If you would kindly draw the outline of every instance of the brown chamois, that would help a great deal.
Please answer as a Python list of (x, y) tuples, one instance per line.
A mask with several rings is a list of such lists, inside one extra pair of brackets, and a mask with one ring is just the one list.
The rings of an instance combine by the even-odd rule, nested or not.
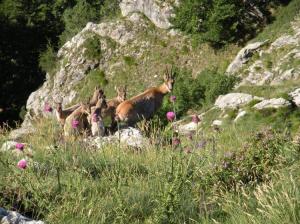
[[(61, 125), (64, 125), (65, 123), (66, 118), (74, 111), (82, 105), (79, 103), (68, 108), (63, 109), (62, 106), (62, 102), (56, 102), (56, 117), (58, 121), (59, 121)], [(96, 86), (94, 90), (94, 91), (93, 95), (89, 101), (90, 106), (95, 106), (97, 102), (99, 96), (104, 95), (103, 90)]]
[(87, 121), (87, 117), (90, 116), (90, 105), (81, 103), (79, 107), (76, 109), (66, 118), (64, 126), (64, 135), (67, 137), (72, 135), (76, 135), (85, 131)]
[(103, 109), (104, 111), (107, 107), (107, 103), (105, 97), (105, 95), (101, 95), (98, 100), (95, 106), (91, 107), (91, 114), (89, 117), (89, 122), (91, 126), (92, 137), (93, 136), (104, 136), (105, 134), (105, 128), (102, 115), (101, 116)]
[(117, 91), (117, 96), (111, 99), (107, 100), (107, 108), (103, 110), (102, 111), (102, 117), (110, 117), (111, 119), (111, 123), (110, 130), (113, 131), (116, 127), (115, 115), (116, 109), (118, 105), (126, 100), (127, 91), (127, 87), (125, 86), (123, 87), (115, 87), (116, 93)]
[(130, 126), (132, 126), (139, 121), (143, 119), (149, 120), (154, 114), (162, 105), (163, 98), (167, 93), (171, 92), (174, 84), (174, 78), (172, 74), (172, 69), (170, 74), (167, 69), (164, 78), (164, 83), (158, 87), (153, 87), (148, 89), (139, 95), (135, 96), (130, 99), (123, 102), (116, 108), (116, 115), (115, 120), (126, 122)]

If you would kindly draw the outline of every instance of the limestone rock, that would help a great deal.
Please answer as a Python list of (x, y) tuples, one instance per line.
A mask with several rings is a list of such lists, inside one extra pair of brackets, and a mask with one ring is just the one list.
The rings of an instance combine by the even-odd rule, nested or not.
[(228, 108), (231, 109), (237, 108), (244, 105), (248, 104), (250, 102), (255, 99), (262, 100), (263, 98), (258, 97), (243, 93), (230, 93), (228, 94), (219, 96), (216, 101), (215, 104), (215, 106), (223, 110)]
[(197, 124), (193, 122), (189, 122), (189, 123), (181, 125), (178, 126), (178, 132), (182, 134), (187, 134), (194, 131), (197, 131), (197, 128), (200, 126), (198, 125)]
[(242, 110), (237, 114), (237, 115), (235, 119), (234, 118), (234, 122), (237, 122), (240, 118), (244, 117), (247, 113), (246, 111)]
[(214, 120), (212, 124), (212, 126), (221, 126), (223, 122), (220, 120)]
[(44, 222), (42, 221), (36, 221), (31, 219), (24, 216), (23, 216), (17, 212), (13, 211), (8, 211), (3, 208), (0, 208), (0, 224), (44, 224)]
[(168, 19), (172, 16), (172, 11), (173, 7), (167, 2), (166, 1), (148, 0), (122, 0), (120, 4), (121, 12), (123, 16), (127, 16), (131, 13), (138, 12), (142, 13), (152, 21), (157, 27), (161, 28), (166, 29), (170, 28), (171, 24)]
[(265, 44), (268, 42), (266, 41), (262, 42), (257, 42), (249, 44), (245, 47), (239, 51), (239, 52), (233, 61), (228, 67), (226, 71), (227, 73), (231, 74), (236, 72), (251, 58), (254, 53), (255, 52)]
[(112, 144), (116, 145), (119, 141), (119, 136), (121, 145), (126, 146), (134, 147), (137, 148), (141, 148), (145, 147), (149, 143), (148, 139), (143, 136), (140, 130), (136, 129), (137, 128), (127, 127), (129, 128), (121, 129), (122, 130), (116, 132), (114, 135), (102, 137), (91, 137), (87, 139), (83, 140), (91, 146), (95, 147), (99, 149), (100, 149), (108, 145), (112, 145)]
[(268, 108), (272, 108), (277, 109), (277, 108), (286, 107), (291, 105), (290, 102), (282, 98), (271, 98), (273, 99), (268, 99), (261, 101), (261, 102), (254, 105), (253, 108), (260, 110)]
[(15, 149), (16, 147), (17, 142), (15, 141), (7, 141), (3, 143), (1, 147), (0, 151), (9, 151)]
[(282, 36), (277, 39), (271, 44), (270, 51), (274, 50), (272, 49), (277, 49), (287, 45), (297, 45), (299, 43), (299, 39), (294, 36), (290, 35), (286, 35)]
[(289, 93), (289, 97), (290, 96), (292, 97), (292, 101), (298, 106), (296, 107), (300, 107), (300, 88), (297, 89), (293, 91), (294, 92)]

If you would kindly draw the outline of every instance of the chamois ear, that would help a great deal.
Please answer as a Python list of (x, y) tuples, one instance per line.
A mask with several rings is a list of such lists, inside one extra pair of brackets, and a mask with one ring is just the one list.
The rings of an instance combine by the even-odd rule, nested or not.
[(96, 87), (95, 85), (94, 91), (96, 91), (100, 89), (100, 86), (98, 84)]

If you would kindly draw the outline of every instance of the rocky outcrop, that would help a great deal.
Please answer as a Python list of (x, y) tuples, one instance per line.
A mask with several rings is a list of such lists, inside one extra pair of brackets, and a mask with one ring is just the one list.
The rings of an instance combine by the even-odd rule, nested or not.
[(215, 104), (215, 106), (223, 110), (226, 109), (233, 109), (238, 108), (242, 106), (247, 104), (253, 100), (263, 100), (263, 98), (250, 95), (251, 94), (239, 93), (230, 93), (228, 94), (219, 96), (216, 101)]
[(284, 107), (287, 107), (291, 105), (290, 102), (282, 98), (275, 98), (271, 99), (268, 99), (264, 100), (259, 103), (256, 104), (252, 107), (258, 110), (260, 110), (268, 108), (272, 108), (276, 109)]
[(226, 71), (226, 72), (231, 74), (236, 72), (241, 69), (244, 64), (248, 61), (249, 61), (253, 54), (257, 51), (264, 45), (268, 42), (266, 41), (262, 42), (257, 42), (249, 44), (245, 47), (241, 49), (233, 61), (228, 67)]
[(5, 210), (4, 208), (0, 208), (0, 223), (3, 224), (44, 224), (44, 222), (42, 221), (36, 221), (34, 220), (21, 215), (21, 214), (17, 213), (19, 212)]
[(123, 16), (127, 16), (131, 13), (139, 12), (143, 14), (151, 20), (157, 27), (161, 28), (166, 29), (170, 28), (171, 24), (169, 20), (172, 14), (172, 6), (167, 1), (147, 0), (122, 0), (120, 4), (121, 12)]
[(255, 60), (250, 63), (248, 67), (242, 69), (243, 59), (243, 48), (239, 53), (234, 61), (230, 65), (227, 70), (230, 72), (240, 72), (239, 76), (243, 78), (240, 85), (278, 85), (285, 81), (290, 80), (297, 80), (300, 76), (300, 66), (299, 62), (300, 54), (300, 19), (295, 19), (292, 23), (293, 33), (289, 35), (285, 34), (281, 36), (271, 43), (269, 47), (265, 49), (261, 49)]
[(145, 147), (145, 146), (149, 145), (149, 140), (142, 135), (141, 131), (135, 128), (129, 127), (116, 132), (115, 134), (111, 136), (101, 137), (91, 137), (85, 140), (90, 146), (95, 147), (98, 149), (100, 149), (108, 145), (109, 144), (113, 144), (115, 145), (119, 143), (120, 140), (121, 145), (126, 147), (141, 148)]
[(296, 105), (298, 106), (296, 107), (300, 107), (300, 88), (297, 88), (297, 89), (289, 93), (289, 95), (292, 99), (292, 100), (295, 104)]

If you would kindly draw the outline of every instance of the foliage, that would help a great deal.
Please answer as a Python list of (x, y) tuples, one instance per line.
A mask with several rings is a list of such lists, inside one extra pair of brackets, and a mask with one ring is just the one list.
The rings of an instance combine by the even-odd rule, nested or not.
[(40, 54), (39, 61), (39, 65), (41, 69), (45, 72), (47, 72), (52, 73), (56, 67), (57, 60), (56, 53), (52, 46), (49, 44), (48, 43), (47, 47), (46, 51), (45, 51)]
[(175, 17), (173, 20), (174, 27), (179, 29), (194, 36), (195, 39), (208, 42), (214, 46), (222, 46), (228, 43), (240, 41), (254, 36), (254, 34), (260, 30), (260, 27), (264, 26), (270, 18), (270, 14), (268, 8), (271, 3), (278, 3), (278, 1), (255, 1), (225, 0), (215, 0), (211, 1), (205, 0), (184, 0), (179, 6), (175, 8)]
[[(208, 105), (214, 102), (215, 99), (220, 95), (225, 94), (232, 90), (234, 86), (238, 80), (235, 76), (228, 76), (224, 74), (219, 73), (216, 69), (207, 69), (198, 74), (196, 78), (193, 78), (190, 71), (182, 69), (182, 70), (177, 69), (175, 72), (175, 82), (174, 89), (171, 94), (177, 96), (175, 107), (177, 116), (180, 117), (181, 116), (190, 109), (198, 109), (205, 105)], [(165, 99), (162, 108), (159, 113), (161, 118), (164, 118), (166, 112), (172, 109), (172, 104), (169, 99)]]
[(84, 43), (83, 46), (85, 49), (84, 56), (91, 60), (98, 59), (96, 60), (100, 60), (101, 58), (101, 42), (99, 37), (95, 35), (94, 36), (87, 38)]

